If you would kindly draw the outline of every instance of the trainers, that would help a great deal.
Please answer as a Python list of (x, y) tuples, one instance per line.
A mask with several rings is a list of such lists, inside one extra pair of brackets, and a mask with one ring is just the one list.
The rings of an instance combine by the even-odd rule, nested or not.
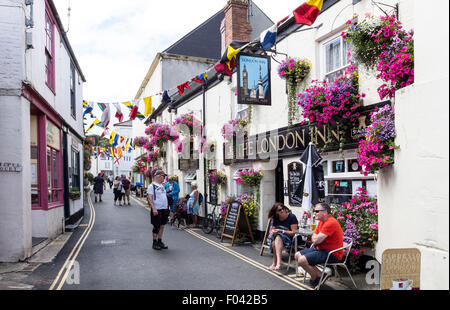
[(161, 249), (168, 249), (168, 248), (162, 241), (158, 241), (158, 243), (157, 243)]
[(158, 242), (154, 241), (152, 247), (152, 249), (157, 250), (161, 250), (161, 248)]

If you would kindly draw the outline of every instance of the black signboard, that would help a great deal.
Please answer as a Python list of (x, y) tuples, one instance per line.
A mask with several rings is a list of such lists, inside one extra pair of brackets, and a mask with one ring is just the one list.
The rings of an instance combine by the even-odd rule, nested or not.
[(288, 186), (289, 204), (293, 206), (300, 206), (302, 201), (301, 197), (298, 197), (296, 193), (297, 193), (298, 188), (302, 185), (303, 173), (303, 166), (300, 162), (295, 162), (288, 165)]
[(327, 144), (327, 149), (321, 149), (321, 152), (331, 152), (339, 150), (341, 142), (345, 141), (342, 150), (357, 149), (361, 138), (361, 134), (370, 123), (370, 114), (374, 111), (376, 107), (381, 107), (390, 103), (390, 100), (373, 105), (359, 108), (358, 111), (361, 115), (357, 122), (345, 129), (343, 134), (336, 124), (329, 127), (325, 125), (319, 126), (315, 124), (303, 125), (299, 124), (289, 127), (280, 128), (271, 132), (266, 132), (256, 135), (248, 137), (247, 136), (237, 137), (232, 141), (224, 143), (224, 164), (228, 165), (252, 161), (262, 161), (277, 158), (283, 158), (301, 155), (312, 141), (317, 148), (323, 148)]
[(252, 231), (249, 222), (242, 205), (240, 203), (234, 202), (229, 208), (226, 216), (222, 235), (221, 240), (222, 242), (224, 237), (232, 238), (232, 245), (234, 245), (235, 238), (238, 232), (244, 235), (249, 235), (253, 243), (254, 241)]
[(272, 219), (270, 219), (267, 224), (267, 225), (264, 237), (261, 248), (260, 252), (260, 256), (262, 256), (265, 248), (269, 249), (270, 247), (270, 243), (268, 238), (269, 236), (270, 229), (272, 225)]
[(258, 55), (252, 55), (240, 53), (237, 58), (237, 69), (238, 85), (237, 89), (238, 93), (238, 104), (257, 105), (271, 106), (271, 86), (270, 77), (271, 67), (270, 69), (271, 60), (270, 56)]
[(212, 205), (217, 206), (218, 204), (217, 189), (217, 185), (215, 184), (210, 184), (209, 187), (209, 203)]

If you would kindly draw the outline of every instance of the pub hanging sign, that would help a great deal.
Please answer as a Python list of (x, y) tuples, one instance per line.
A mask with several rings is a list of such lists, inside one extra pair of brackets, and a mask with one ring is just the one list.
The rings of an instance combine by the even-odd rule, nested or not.
[(237, 94), (238, 104), (257, 105), (271, 106), (271, 90), (270, 71), (271, 73), (270, 64), (270, 57), (262, 55), (254, 55), (244, 54), (240, 53), (237, 58), (238, 73), (238, 81)]

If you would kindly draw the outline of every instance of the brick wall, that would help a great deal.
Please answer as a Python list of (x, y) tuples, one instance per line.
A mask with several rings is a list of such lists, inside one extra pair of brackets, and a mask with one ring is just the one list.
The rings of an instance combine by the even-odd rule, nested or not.
[(223, 42), (222, 43), (222, 47), (223, 51), (233, 40), (247, 41), (251, 41), (251, 36), (252, 28), (248, 20), (248, 0), (228, 0), (227, 4), (224, 9), (225, 14), (225, 18), (222, 22), (221, 29)]

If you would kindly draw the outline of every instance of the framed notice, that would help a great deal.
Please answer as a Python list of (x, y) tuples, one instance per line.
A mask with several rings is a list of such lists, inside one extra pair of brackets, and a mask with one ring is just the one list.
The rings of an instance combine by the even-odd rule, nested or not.
[(381, 270), (381, 290), (419, 290), (420, 288), (421, 253), (418, 249), (410, 248), (412, 249), (389, 249), (383, 252)]
[(238, 77), (238, 85), (237, 89), (238, 93), (238, 104), (257, 105), (265, 105), (270, 106), (271, 102), (270, 57), (262, 55), (251, 55), (242, 53), (237, 55)]
[(221, 241), (223, 241), (224, 237), (231, 238), (232, 246), (234, 245), (235, 239), (239, 232), (240, 234), (249, 236), (254, 244), (254, 240), (252, 232), (249, 221), (243, 207), (240, 203), (234, 202), (236, 203), (232, 203), (227, 212), (223, 229), (222, 234)]

